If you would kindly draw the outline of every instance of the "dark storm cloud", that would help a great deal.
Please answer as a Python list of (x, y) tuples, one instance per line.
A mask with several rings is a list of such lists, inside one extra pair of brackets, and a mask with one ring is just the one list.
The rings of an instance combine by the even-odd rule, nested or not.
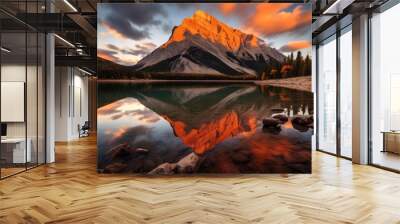
[(107, 46), (109, 49), (119, 51), (119, 47), (116, 46), (112, 44), (107, 44)]
[(130, 21), (125, 19), (119, 18), (119, 15), (115, 15), (110, 17), (105, 21), (103, 21), (103, 24), (109, 28), (116, 31), (117, 32), (123, 37), (135, 40), (140, 40), (149, 37), (150, 33), (146, 30), (141, 30), (133, 26), (133, 25)]
[(130, 39), (136, 40), (140, 40), (151, 36), (146, 26), (161, 25), (162, 21), (159, 20), (158, 16), (166, 17), (167, 13), (161, 5), (157, 4), (107, 4), (108, 15), (102, 21), (105, 25), (114, 30), (123, 36)]

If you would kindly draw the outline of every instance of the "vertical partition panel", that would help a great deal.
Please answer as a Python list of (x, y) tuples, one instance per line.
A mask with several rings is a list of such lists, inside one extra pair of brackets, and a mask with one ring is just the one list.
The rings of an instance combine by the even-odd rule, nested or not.
[(341, 143), (340, 148), (341, 156), (344, 156), (350, 158), (352, 157), (352, 35), (351, 26), (342, 31), (340, 39), (340, 96), (340, 126), (341, 130), (340, 143)]
[(27, 148), (31, 152), (27, 155), (30, 157), (27, 164), (28, 168), (36, 166), (38, 162), (38, 141), (37, 137), (38, 127), (38, 116), (37, 111), (38, 107), (38, 71), (38, 51), (37, 47), (38, 43), (38, 36), (36, 32), (30, 31), (27, 34), (27, 50), (28, 54), (27, 69), (26, 92), (26, 101), (27, 133)]
[(333, 36), (321, 44), (318, 49), (318, 113), (317, 115), (318, 119), (318, 149), (331, 153), (336, 154), (337, 147), (336, 144), (337, 129), (336, 116), (336, 99), (337, 95), (336, 86), (337, 69), (336, 64), (336, 36)]
[(372, 69), (371, 76), (371, 123), (371, 127), (372, 155), (372, 163), (376, 165), (396, 170), (400, 170), (400, 102), (399, 98), (400, 92), (400, 70), (398, 53), (400, 52), (400, 46), (398, 42), (400, 38), (400, 34), (397, 29), (400, 18), (400, 5), (396, 5), (388, 10), (373, 16), (371, 20), (371, 32), (372, 36), (371, 57), (371, 65)]

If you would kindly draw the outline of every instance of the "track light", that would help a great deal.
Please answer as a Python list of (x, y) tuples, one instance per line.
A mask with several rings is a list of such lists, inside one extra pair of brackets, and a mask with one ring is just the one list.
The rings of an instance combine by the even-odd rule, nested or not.
[(60, 36), (56, 34), (53, 35), (63, 42), (73, 48), (75, 48), (75, 45), (74, 45), (70, 42)]
[(67, 0), (63, 0), (65, 4), (69, 6), (74, 12), (78, 12), (78, 10)]
[(1, 51), (8, 53), (12, 52), (10, 51), (12, 50), (6, 49), (8, 48), (1, 47)]

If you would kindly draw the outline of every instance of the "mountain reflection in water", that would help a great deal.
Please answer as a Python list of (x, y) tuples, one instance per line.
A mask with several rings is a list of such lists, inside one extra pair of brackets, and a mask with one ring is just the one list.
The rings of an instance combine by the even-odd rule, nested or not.
[(299, 114), (312, 114), (313, 106), (312, 93), (293, 90), (277, 87), (260, 86), (250, 84), (182, 83), (136, 84), (128, 83), (99, 83), (98, 136), (98, 169), (107, 172), (160, 173), (172, 174), (177, 173), (311, 173), (311, 141), (312, 129), (307, 127), (300, 129), (294, 128), (290, 120), (282, 125), (280, 129), (263, 129), (262, 119), (269, 117), (279, 109), (283, 109), (288, 116)]

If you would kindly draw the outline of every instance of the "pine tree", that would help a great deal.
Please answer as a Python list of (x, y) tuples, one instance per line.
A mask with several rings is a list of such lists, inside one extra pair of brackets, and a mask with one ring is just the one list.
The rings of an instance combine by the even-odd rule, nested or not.
[(304, 67), (305, 65), (304, 71), (304, 75), (309, 76), (311, 76), (312, 70), (312, 62), (309, 56), (310, 55), (307, 55), (304, 61)]
[(294, 66), (294, 70), (295, 72), (294, 76), (299, 76), (303, 75), (304, 71), (304, 67), (303, 58), (301, 51), (298, 51), (297, 54)]

